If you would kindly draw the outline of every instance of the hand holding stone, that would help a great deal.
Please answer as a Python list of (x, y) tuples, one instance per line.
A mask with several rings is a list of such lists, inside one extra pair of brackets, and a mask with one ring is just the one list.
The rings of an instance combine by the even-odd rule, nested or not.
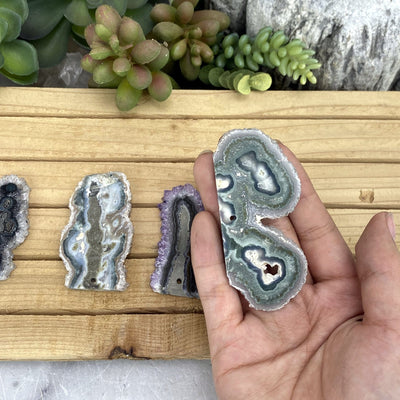
[(195, 179), (206, 210), (197, 215), (192, 226), (192, 261), (199, 293), (205, 313), (216, 389), (220, 399), (315, 399), (384, 399), (400, 399), (400, 386), (398, 380), (400, 373), (400, 256), (394, 241), (394, 224), (390, 214), (381, 213), (372, 218), (356, 246), (356, 261), (315, 191), (302, 166), (288, 149), (281, 145), (284, 153), (296, 169), (301, 181), (302, 191), (298, 205), (289, 216), (268, 222), (301, 246), (308, 260), (309, 273), (302, 289), (285, 307), (276, 311), (265, 312), (250, 308), (247, 301), (230, 285), (226, 274), (219, 225), (219, 214), (212, 153), (202, 154), (196, 161), (194, 169)]

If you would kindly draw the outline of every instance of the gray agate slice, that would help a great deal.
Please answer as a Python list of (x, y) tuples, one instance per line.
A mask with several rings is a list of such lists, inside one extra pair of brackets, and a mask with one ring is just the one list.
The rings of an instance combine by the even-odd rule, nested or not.
[(23, 243), (28, 234), (29, 225), (28, 218), (29, 196), (30, 190), (24, 179), (14, 175), (5, 175), (0, 180), (0, 280), (4, 280), (8, 278), (10, 274), (15, 268), (13, 261), (13, 249)]
[(133, 226), (129, 218), (131, 207), (131, 196), (129, 183), (125, 175), (119, 172), (112, 172), (104, 174), (87, 175), (79, 184), (70, 200), (69, 206), (71, 213), (69, 222), (62, 232), (60, 248), (60, 256), (63, 261), (68, 272), (64, 284), (71, 289), (112, 290), (122, 291), (127, 287), (124, 262), (130, 250), (133, 234)]
[(231, 130), (222, 137), (214, 154), (214, 164), (227, 275), (231, 285), (241, 291), (251, 306), (259, 310), (271, 311), (279, 309), (289, 302), (300, 290), (305, 281), (307, 272), (307, 261), (301, 249), (292, 241), (284, 236), (279, 230), (263, 225), (262, 220), (266, 218), (273, 219), (288, 215), (297, 204), (300, 194), (300, 181), (294, 168), (281, 151), (278, 145), (262, 132), (256, 129)]
[(178, 186), (164, 192), (163, 201), (159, 206), (162, 223), (161, 228), (162, 237), (159, 243), (158, 256), (155, 263), (155, 270), (152, 275), (150, 284), (153, 291), (163, 294), (198, 298), (198, 293), (191, 262), (190, 251), (190, 233), (192, 222), (196, 214), (204, 209), (198, 192), (190, 183), (183, 186)]

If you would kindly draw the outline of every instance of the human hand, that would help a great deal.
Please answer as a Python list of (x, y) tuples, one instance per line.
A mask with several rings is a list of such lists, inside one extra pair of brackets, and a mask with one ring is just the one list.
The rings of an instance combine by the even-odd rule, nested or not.
[(213, 164), (211, 152), (200, 155), (195, 163), (194, 176), (206, 210), (196, 216), (192, 226), (192, 262), (206, 321), (216, 390), (221, 400), (284, 399), (400, 399), (400, 256), (394, 241), (394, 223), (390, 213), (380, 213), (373, 216), (356, 245), (356, 261), (315, 191), (301, 164), (285, 146), (280, 147), (296, 169), (302, 184), (301, 197), (294, 211), (287, 217), (269, 222), (301, 246), (308, 260), (309, 270), (306, 282), (299, 294), (282, 309), (271, 312), (258, 311), (252, 308), (238, 291), (229, 285), (225, 270), (219, 223), (219, 216)]

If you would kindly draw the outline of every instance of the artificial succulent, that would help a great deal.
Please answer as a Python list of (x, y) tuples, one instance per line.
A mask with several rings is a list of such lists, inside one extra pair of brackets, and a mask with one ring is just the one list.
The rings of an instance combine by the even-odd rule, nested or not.
[(23, 85), (35, 83), (37, 79), (39, 66), (36, 50), (32, 45), (23, 40), (18, 39), (22, 25), (27, 18), (29, 10), (28, 5), (26, 0), (0, 0), (0, 73), (16, 83)]
[(137, 16), (136, 21), (140, 19), (150, 32), (152, 26), (148, 26), (151, 22), (149, 15), (152, 5), (148, 4), (148, 0), (37, 0), (28, 0), (30, 12), (28, 17), (21, 30), (21, 37), (31, 42), (37, 50), (39, 59), (40, 67), (49, 67), (58, 64), (65, 57), (71, 35), (76, 42), (85, 47), (88, 47), (84, 37), (84, 30), (86, 26), (94, 22), (95, 9), (101, 5), (106, 4), (111, 6), (116, 9), (121, 16), (127, 13)]
[(299, 80), (301, 85), (305, 85), (308, 81), (313, 84), (317, 82), (312, 70), (319, 69), (321, 65), (318, 60), (312, 58), (315, 53), (313, 50), (307, 49), (305, 44), (301, 40), (297, 39), (290, 40), (283, 31), (276, 31), (275, 33), (271, 27), (265, 27), (260, 30), (256, 36), (252, 38), (245, 34), (240, 36), (236, 33), (222, 34), (218, 35), (218, 41), (213, 47), (215, 66), (228, 70), (245, 68), (254, 72), (256, 72), (263, 68), (272, 69), (278, 69), (281, 75), (290, 77), (295, 81)]
[(171, 59), (179, 62), (181, 73), (186, 79), (191, 81), (197, 79), (199, 75), (200, 69), (203, 63), (209, 64), (213, 61), (214, 55), (210, 46), (214, 45), (217, 41), (217, 34), (227, 29), (230, 23), (230, 19), (225, 13), (214, 10), (202, 10), (194, 11), (199, 0), (173, 0), (171, 4), (160, 3), (155, 5), (151, 12), (151, 17), (155, 23), (152, 33), (159, 41), (168, 43)]
[(83, 69), (93, 74), (94, 86), (100, 87), (117, 88), (116, 101), (118, 108), (122, 111), (127, 111), (133, 108), (138, 102), (145, 89), (156, 100), (163, 101), (168, 98), (172, 90), (172, 85), (169, 76), (161, 70), (169, 60), (169, 52), (167, 47), (152, 39), (146, 39), (140, 24), (130, 18), (125, 16), (121, 18), (118, 12), (113, 8), (107, 5), (102, 5), (95, 11), (95, 23), (85, 27), (85, 38), (91, 49), (90, 53), (84, 56), (81, 62)]

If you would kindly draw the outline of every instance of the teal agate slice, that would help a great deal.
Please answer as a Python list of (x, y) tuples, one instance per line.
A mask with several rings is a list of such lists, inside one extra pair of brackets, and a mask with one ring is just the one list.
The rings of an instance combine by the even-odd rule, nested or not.
[(66, 286), (72, 289), (110, 290), (124, 290), (127, 286), (126, 282), (124, 262), (130, 250), (133, 233), (133, 227), (129, 217), (131, 206), (131, 197), (129, 183), (123, 173), (117, 172), (111, 172), (104, 174), (87, 175), (79, 184), (70, 200), (71, 217), (69, 222), (62, 233), (60, 249), (60, 255), (68, 271), (65, 282)]
[(292, 241), (275, 228), (265, 226), (262, 222), (263, 218), (273, 219), (288, 215), (297, 204), (300, 194), (300, 181), (294, 168), (282, 153), (278, 145), (262, 132), (256, 129), (231, 130), (222, 137), (214, 154), (214, 164), (223, 242), (227, 275), (231, 285), (241, 291), (251, 306), (259, 310), (272, 311), (284, 306), (298, 293), (305, 281), (307, 272), (307, 261), (301, 249)]

